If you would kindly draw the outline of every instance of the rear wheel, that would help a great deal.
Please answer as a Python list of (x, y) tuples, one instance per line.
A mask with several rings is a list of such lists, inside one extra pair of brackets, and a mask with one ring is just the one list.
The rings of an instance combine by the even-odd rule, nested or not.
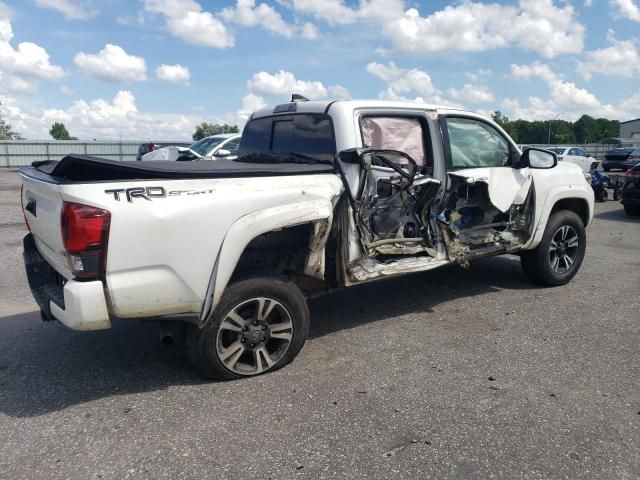
[(549, 218), (541, 243), (533, 250), (521, 253), (521, 262), (523, 270), (527, 277), (536, 283), (548, 286), (555, 286), (568, 283), (578, 271), (585, 255), (586, 247), (586, 237), (584, 224), (579, 216), (571, 211), (562, 210), (555, 213)]
[(616, 188), (615, 190), (614, 188), (613, 198), (615, 201), (619, 201), (621, 197), (621, 190), (620, 188)]
[(186, 340), (187, 357), (202, 377), (209, 379), (224, 380), (252, 376), (279, 369), (288, 363), (298, 354), (305, 342), (309, 326), (309, 313), (305, 298), (300, 291), (293, 283), (275, 278), (256, 278), (238, 282), (228, 287), (212, 317), (204, 328), (191, 327)]
[(596, 192), (595, 196), (597, 201), (600, 202), (605, 202), (608, 198), (608, 191), (604, 188), (602, 188), (597, 191)]

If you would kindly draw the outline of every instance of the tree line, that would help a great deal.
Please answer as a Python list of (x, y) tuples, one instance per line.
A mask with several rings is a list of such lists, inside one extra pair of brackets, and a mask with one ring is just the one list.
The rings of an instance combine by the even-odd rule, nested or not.
[(534, 121), (520, 120), (511, 120), (499, 111), (495, 111), (492, 115), (493, 120), (497, 122), (518, 144), (581, 144), (602, 142), (619, 136), (619, 121), (602, 118), (594, 118), (588, 115), (583, 115), (574, 122), (559, 119)]

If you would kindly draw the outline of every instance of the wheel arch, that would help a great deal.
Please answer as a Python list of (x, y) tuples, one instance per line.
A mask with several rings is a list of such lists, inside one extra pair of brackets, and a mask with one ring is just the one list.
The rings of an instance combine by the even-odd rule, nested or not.
[[(327, 199), (315, 199), (310, 201), (273, 207), (248, 214), (238, 219), (227, 231), (216, 258), (200, 318), (201, 325), (205, 324), (209, 315), (215, 308), (232, 278), (241, 276), (247, 264), (247, 259), (253, 247), (261, 247), (267, 244), (276, 244), (281, 240), (295, 248), (307, 247), (304, 264), (303, 273), (311, 277), (324, 278), (324, 248), (330, 232), (333, 218), (333, 203)], [(284, 273), (278, 269), (259, 268), (255, 270), (262, 275)], [(307, 240), (301, 241), (305, 235)], [(246, 272), (252, 271), (247, 267)]]
[(590, 220), (589, 204), (584, 198), (569, 197), (571, 198), (563, 198), (556, 201), (549, 214), (552, 215), (558, 211), (563, 210), (573, 211), (575, 213), (580, 217), (586, 227)]
[(548, 193), (542, 207), (540, 208), (535, 231), (529, 242), (523, 246), (523, 250), (530, 250), (535, 248), (540, 242), (543, 236), (548, 221), (552, 214), (562, 210), (568, 210), (577, 214), (581, 219), (586, 227), (590, 222), (593, 217), (594, 203), (594, 197), (593, 190), (585, 183), (584, 187), (574, 185), (559, 187), (552, 190)]

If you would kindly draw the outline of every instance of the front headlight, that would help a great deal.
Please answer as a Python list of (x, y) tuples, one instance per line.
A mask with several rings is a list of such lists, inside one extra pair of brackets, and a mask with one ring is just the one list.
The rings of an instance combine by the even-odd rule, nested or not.
[(586, 172), (584, 172), (584, 176), (587, 183), (591, 184), (592, 180), (592, 177), (590, 173)]

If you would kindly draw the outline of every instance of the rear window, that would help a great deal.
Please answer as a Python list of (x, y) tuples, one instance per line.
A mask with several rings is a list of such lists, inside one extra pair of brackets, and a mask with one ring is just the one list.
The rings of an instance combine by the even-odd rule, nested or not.
[(329, 116), (322, 114), (297, 114), (291, 115), (267, 117), (252, 120), (248, 122), (243, 131), (239, 152), (239, 157), (259, 153), (267, 153), (283, 154), (294, 153), (304, 155), (325, 162), (332, 162), (336, 152), (332, 124)]

